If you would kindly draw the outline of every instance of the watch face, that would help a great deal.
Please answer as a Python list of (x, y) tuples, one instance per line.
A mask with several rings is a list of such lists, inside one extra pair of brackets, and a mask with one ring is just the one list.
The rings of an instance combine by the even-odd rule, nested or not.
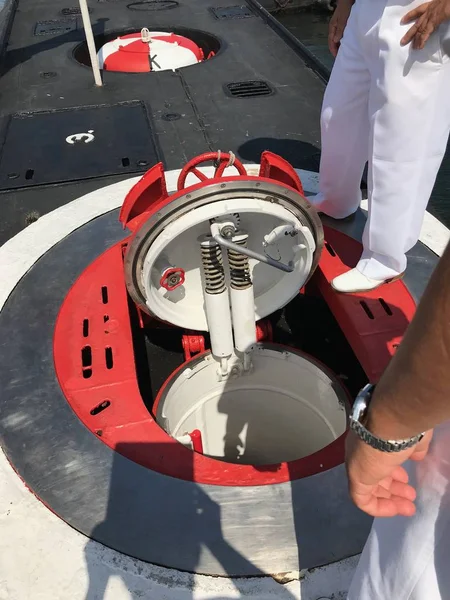
[(362, 422), (366, 412), (367, 406), (365, 399), (359, 395), (358, 395), (354, 403), (352, 411), (352, 417), (355, 421)]
[(359, 422), (363, 423), (367, 412), (367, 408), (371, 398), (374, 387), (372, 384), (367, 384), (358, 394), (353, 405), (352, 413), (351, 415), (353, 419)]

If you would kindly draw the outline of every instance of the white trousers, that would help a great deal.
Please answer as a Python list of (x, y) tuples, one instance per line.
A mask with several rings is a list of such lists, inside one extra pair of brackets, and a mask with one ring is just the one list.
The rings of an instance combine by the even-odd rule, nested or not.
[(312, 201), (319, 210), (334, 218), (344, 218), (356, 210), (361, 200), (360, 183), (365, 163), (369, 164), (368, 180), (369, 214), (363, 237), (363, 254), (357, 268), (367, 276), (376, 279), (385, 279), (403, 272), (406, 267), (406, 253), (418, 240), (425, 210), (446, 148), (450, 126), (450, 46), (449, 25), (445, 24), (431, 36), (424, 49), (419, 51), (400, 46), (400, 40), (410, 26), (400, 25), (401, 17), (424, 0), (356, 0), (351, 13), (324, 98), (321, 121), (322, 135), (322, 154), (320, 170), (320, 194)]
[(389, 519), (376, 519), (370, 535), (362, 555), (347, 600), (450, 600), (450, 422), (436, 429), (429, 455), (422, 463), (408, 463), (407, 467), (410, 475), (410, 480), (417, 489), (416, 514), (413, 518), (396, 517)]

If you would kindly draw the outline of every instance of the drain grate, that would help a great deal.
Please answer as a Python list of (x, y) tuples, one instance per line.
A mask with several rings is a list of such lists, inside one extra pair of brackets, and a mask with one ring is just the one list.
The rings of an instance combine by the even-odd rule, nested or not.
[(53, 71), (46, 71), (40, 73), (40, 77), (44, 79), (52, 79), (58, 76), (57, 72)]
[[(81, 9), (78, 7), (69, 7), (67, 8), (63, 8), (60, 13), (64, 16), (82, 15), (81, 14)], [(88, 8), (89, 13), (92, 13), (92, 9)]]
[[(38, 111), (13, 115), (10, 119), (0, 160), (0, 190), (80, 180), (110, 175), (142, 172), (159, 161), (151, 126), (145, 107), (139, 101), (121, 104), (74, 108), (50, 111)], [(23, 151), (23, 139), (27, 140), (27, 152)]]
[(56, 20), (40, 21), (36, 23), (34, 31), (34, 36), (54, 35), (58, 35), (74, 31), (78, 28), (78, 24), (76, 19), (59, 19), (61, 20)]
[(232, 5), (234, 6), (220, 7), (211, 7), (210, 9), (215, 18), (219, 20), (241, 19), (244, 18), (253, 17), (254, 15), (251, 11), (248, 6), (242, 5)]
[(225, 85), (225, 90), (227, 95), (238, 98), (252, 98), (271, 95), (275, 92), (267, 82), (260, 80), (251, 80), (249, 81), (233, 82)]
[(175, 0), (142, 0), (137, 2), (133, 2), (127, 5), (128, 9), (136, 11), (158, 11), (176, 8), (180, 4)]

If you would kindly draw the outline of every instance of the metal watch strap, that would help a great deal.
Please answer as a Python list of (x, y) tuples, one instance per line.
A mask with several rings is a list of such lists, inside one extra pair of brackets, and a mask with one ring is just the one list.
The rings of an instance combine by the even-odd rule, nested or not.
[(350, 416), (350, 427), (358, 436), (361, 440), (375, 449), (388, 453), (399, 452), (415, 445), (424, 437), (424, 432), (411, 438), (403, 440), (384, 440), (372, 434), (363, 424), (366, 420), (369, 407), (375, 387), (373, 384), (367, 384), (359, 392), (354, 402)]
[(415, 445), (422, 440), (424, 434), (422, 433), (406, 440), (400, 440), (396, 441), (392, 440), (384, 440), (377, 437), (372, 434), (359, 422), (351, 418), (350, 421), (350, 427), (358, 436), (363, 441), (375, 449), (380, 451), (389, 453), (398, 452), (409, 448)]

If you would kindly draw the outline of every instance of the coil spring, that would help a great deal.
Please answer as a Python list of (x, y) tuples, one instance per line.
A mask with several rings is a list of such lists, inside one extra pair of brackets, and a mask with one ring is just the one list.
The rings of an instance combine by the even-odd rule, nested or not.
[(219, 294), (226, 290), (225, 281), (225, 274), (223, 264), (222, 250), (218, 244), (213, 245), (210, 241), (206, 244), (201, 244), (202, 261), (205, 278), (205, 289), (208, 294)]
[[(250, 275), (249, 258), (245, 255), (231, 249), (227, 249), (230, 272), (231, 287), (240, 290), (249, 288), (252, 284)], [(233, 240), (237, 244), (246, 248), (248, 236), (245, 239)]]

